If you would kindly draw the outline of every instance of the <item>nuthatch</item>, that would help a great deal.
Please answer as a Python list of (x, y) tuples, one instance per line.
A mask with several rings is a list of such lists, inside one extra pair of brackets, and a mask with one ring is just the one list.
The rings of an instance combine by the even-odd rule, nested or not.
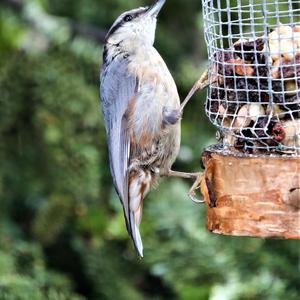
[[(142, 216), (143, 200), (151, 188), (157, 185), (159, 177), (168, 175), (176, 176), (177, 172), (169, 171), (179, 151), (180, 143), (180, 129), (181, 113), (180, 100), (175, 83), (163, 59), (153, 46), (158, 13), (164, 5), (165, 0), (158, 0), (151, 7), (139, 8), (123, 13), (113, 24), (106, 37), (103, 56), (103, 65), (101, 75), (101, 88), (102, 105), (109, 149), (110, 167), (115, 187), (123, 206), (127, 229), (133, 240), (136, 249), (139, 255), (143, 257), (143, 247), (139, 229)], [(190, 174), (182, 174), (187, 178), (191, 178)]]
[(143, 200), (152, 186), (155, 186), (161, 173), (168, 173), (178, 153), (180, 145), (180, 101), (175, 83), (163, 59), (153, 46), (158, 14), (166, 0), (159, 0), (150, 7), (136, 9), (123, 13), (113, 24), (106, 37), (103, 56), (103, 63), (101, 78), (101, 97), (109, 148), (110, 166), (114, 184), (123, 205), (128, 232), (132, 237), (138, 254), (143, 257), (143, 248), (139, 228), (142, 216)]

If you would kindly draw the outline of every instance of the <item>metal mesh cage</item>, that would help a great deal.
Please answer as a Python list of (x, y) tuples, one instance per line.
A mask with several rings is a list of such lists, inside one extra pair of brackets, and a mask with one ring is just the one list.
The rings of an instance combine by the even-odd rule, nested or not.
[(223, 137), (224, 144), (238, 151), (257, 152), (275, 151), (300, 154), (300, 0), (203, 0), (203, 10), (205, 26), (205, 33), (210, 64), (209, 72), (210, 84), (206, 105), (206, 112), (211, 122), (218, 127)]

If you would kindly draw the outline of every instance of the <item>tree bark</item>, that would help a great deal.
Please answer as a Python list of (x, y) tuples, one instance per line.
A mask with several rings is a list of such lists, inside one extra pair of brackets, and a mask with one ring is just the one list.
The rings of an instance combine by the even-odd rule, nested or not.
[(203, 161), (205, 168), (205, 175), (201, 185), (201, 190), (208, 208), (207, 221), (207, 229), (215, 233), (238, 236), (273, 237), (289, 239), (300, 239), (300, 157), (272, 155), (259, 156), (226, 154), (212, 146), (203, 153)]

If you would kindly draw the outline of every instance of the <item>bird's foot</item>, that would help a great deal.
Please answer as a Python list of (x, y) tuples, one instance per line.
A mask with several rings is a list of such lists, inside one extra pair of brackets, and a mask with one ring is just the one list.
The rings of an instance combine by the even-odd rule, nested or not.
[(200, 199), (197, 199), (196, 194), (196, 190), (200, 189), (201, 182), (203, 178), (203, 173), (195, 173), (198, 174), (195, 181), (194, 182), (188, 193), (188, 195), (193, 202), (197, 204), (201, 204), (205, 203), (205, 201)]
[(165, 106), (163, 108), (163, 124), (166, 125), (173, 125), (177, 123), (181, 118), (181, 110), (179, 109), (175, 109), (171, 107)]
[(194, 183), (193, 184), (188, 193), (189, 198), (196, 204), (205, 203), (205, 201), (203, 200), (197, 199), (195, 191), (200, 188), (200, 184), (202, 180), (203, 176), (203, 173), (199, 172), (200, 173), (191, 173), (181, 172), (170, 170), (165, 174), (161, 175), (163, 176), (174, 177), (178, 177), (188, 179), (195, 179)]
[(194, 85), (187, 96), (184, 100), (181, 105), (180, 109), (181, 113), (188, 102), (192, 97), (195, 93), (195, 92), (199, 90), (203, 90), (205, 88), (210, 84), (210, 80), (208, 75), (208, 69), (206, 69), (200, 77), (199, 79)]

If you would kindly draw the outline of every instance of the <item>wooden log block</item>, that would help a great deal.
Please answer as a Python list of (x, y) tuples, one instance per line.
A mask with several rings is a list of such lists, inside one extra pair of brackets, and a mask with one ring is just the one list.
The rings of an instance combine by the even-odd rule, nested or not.
[(227, 235), (261, 237), (265, 238), (272, 237), (291, 239), (300, 239), (300, 157), (268, 155), (260, 156), (233, 154), (229, 154), (212, 147), (205, 151), (203, 157), (203, 161), (205, 168), (205, 176), (201, 184), (201, 190), (208, 208), (207, 219), (207, 229), (215, 233)]

